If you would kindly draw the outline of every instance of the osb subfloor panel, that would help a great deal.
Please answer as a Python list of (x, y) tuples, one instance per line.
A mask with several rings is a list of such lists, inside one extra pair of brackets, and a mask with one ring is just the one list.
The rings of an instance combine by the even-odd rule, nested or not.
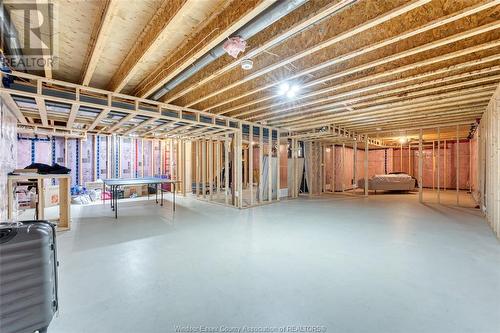
[(131, 200), (122, 203), (118, 221), (113, 218), (109, 207), (100, 204), (73, 208), (73, 230), (59, 234), (60, 286), (60, 312), (49, 329), (50, 333), (108, 332), (174, 332), (177, 326), (249, 326), (318, 325), (330, 332), (499, 332), (498, 314), (500, 303), (500, 244), (477, 210), (432, 204), (420, 205), (414, 197), (403, 195), (374, 195), (367, 198), (336, 195), (310, 199), (306, 197), (250, 209), (240, 210), (180, 197), (175, 215), (168, 204), (162, 207), (143, 200)]

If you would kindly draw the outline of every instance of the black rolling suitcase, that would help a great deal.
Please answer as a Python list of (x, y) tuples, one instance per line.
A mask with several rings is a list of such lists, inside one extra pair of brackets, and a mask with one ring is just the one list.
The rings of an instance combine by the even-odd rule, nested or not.
[(47, 221), (24, 221), (17, 224), (0, 223), (0, 333), (31, 333), (36, 331), (45, 332), (58, 308), (56, 234), (55, 226)]

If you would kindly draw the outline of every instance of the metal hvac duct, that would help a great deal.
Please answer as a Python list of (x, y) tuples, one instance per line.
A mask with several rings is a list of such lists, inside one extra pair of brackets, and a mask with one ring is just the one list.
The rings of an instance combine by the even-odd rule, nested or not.
[(20, 50), (22, 49), (20, 45), (17, 32), (15, 28), (10, 19), (10, 16), (3, 3), (0, 6), (0, 28), (2, 32), (3, 36), (2, 36), (4, 43), (2, 46), (6, 55), (8, 55), (14, 59), (16, 63), (21, 65), (15, 69), (26, 72), (26, 69), (22, 60), (22, 54)]
[[(266, 10), (260, 15), (252, 20), (247, 24), (231, 35), (233, 36), (239, 36), (246, 40), (250, 38), (308, 1), (309, 0), (282, 0), (277, 2)], [(225, 54), (223, 47), (224, 40), (203, 56), (196, 61), (188, 68), (184, 70), (149, 97), (154, 100), (158, 100), (168, 92), (181, 83), (188, 79), (206, 66), (220, 57)]]

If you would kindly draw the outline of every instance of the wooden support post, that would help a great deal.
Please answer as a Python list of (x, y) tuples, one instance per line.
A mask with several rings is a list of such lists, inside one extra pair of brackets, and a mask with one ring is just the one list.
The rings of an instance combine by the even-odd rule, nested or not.
[(460, 192), (459, 194), (460, 189), (459, 186), (460, 186), (459, 182), (459, 178), (460, 174), (459, 169), (460, 165), (459, 164), (459, 139), (459, 125), (457, 125), (456, 128), (456, 203), (458, 207), (459, 205), (459, 198)]
[[(97, 135), (93, 135), (93, 181), (95, 182), (98, 178), (97, 161), (99, 157), (97, 154), (97, 141), (98, 143), (97, 136), (99, 135), (95, 134)], [(55, 156), (54, 159), (55, 161)]]
[(400, 172), (403, 172), (403, 163), (402, 165), (403, 161), (403, 145), (401, 142), (400, 149)]
[(164, 145), (163, 143), (164, 141), (160, 139), (159, 142), (160, 163), (159, 174), (162, 175), (166, 173), (166, 170), (164, 170), (165, 162)]
[(277, 167), (276, 174), (277, 180), (276, 178), (277, 188), (277, 201), (281, 200), (280, 199), (280, 146), (280, 132), (281, 131), (277, 130)]
[(323, 143), (321, 141), (320, 144), (320, 175), (321, 185), (320, 192), (321, 194), (324, 193), (326, 179), (325, 178), (325, 151), (324, 153), (325, 148)]
[(216, 190), (215, 195), (217, 200), (219, 198), (220, 184), (220, 142), (218, 141), (214, 141), (215, 149), (215, 174)]
[(472, 142), (470, 138), (469, 140), (469, 192), (472, 193), (472, 176), (473, 178), (472, 171)]
[(207, 153), (208, 157), (208, 171), (209, 199), (213, 201), (213, 141), (209, 138), (207, 145), (208, 145), (208, 149)]
[(423, 131), (424, 130), (420, 129), (419, 134), (419, 148), (418, 169), (418, 175), (419, 195), (419, 202), (423, 204), (423, 141), (422, 143), (423, 137)]
[(144, 177), (144, 164), (145, 160), (144, 155), (145, 157), (144, 150), (144, 140), (145, 139), (141, 138), (141, 177)]
[(365, 136), (365, 148), (364, 167), (364, 172), (365, 176), (364, 181), (365, 179), (364, 186), (364, 195), (367, 196), (368, 196), (369, 189), (368, 172), (368, 168), (369, 148), (369, 143), (368, 136)]
[(150, 168), (151, 174), (149, 175), (153, 176), (155, 175), (154, 166), (154, 141), (156, 140), (151, 140), (151, 157), (150, 155), (151, 163)]
[(411, 165), (412, 165), (411, 160), (411, 145), (412, 144), (408, 143), (408, 175), (412, 176), (412, 172)]
[(440, 189), (441, 185), (440, 178), (440, 160), (441, 162), (440, 154), (441, 150), (440, 131), (440, 127), (438, 127), (437, 130), (437, 145), (438, 143), (437, 152), (437, 200), (439, 205), (440, 203)]
[(444, 139), (443, 156), (444, 156), (443, 163), (443, 178), (444, 176), (443, 185), (443, 191), (446, 191), (447, 185), (447, 141), (448, 140)]
[(198, 140), (194, 142), (195, 152), (195, 185), (196, 197), (200, 197), (200, 174), (201, 170), (200, 161), (200, 141)]
[(112, 170), (113, 166), (112, 161), (112, 136), (108, 136), (106, 139), (107, 148), (106, 153), (107, 151), (107, 178), (112, 178)]
[[(244, 149), (246, 148), (242, 147), (243, 161), (243, 188), (247, 188), (248, 186), (248, 178), (249, 180), (248, 173), (248, 149), (250, 148)], [(248, 148), (250, 145), (249, 143)]]
[(357, 139), (358, 139), (357, 137), (355, 142), (354, 140), (353, 149), (353, 183), (352, 185), (353, 187), (355, 193), (357, 189)]
[[(83, 153), (82, 148), (82, 139), (78, 140), (79, 150), (79, 159), (78, 164), (79, 162), (78, 174), (79, 184), (82, 186), (84, 186), (83, 182), (82, 161), (82, 157)], [(120, 171), (121, 173), (121, 168)], [(40, 201), (42, 200), (41, 198)], [(42, 217), (41, 219), (43, 219)]]
[[(65, 136), (64, 138), (64, 165), (69, 168), (68, 151), (68, 146), (67, 142), (68, 140)], [(110, 177), (108, 176), (107, 176), (108, 178)]]
[(229, 204), (229, 150), (228, 152), (229, 146), (229, 134), (225, 134), (224, 147), (224, 176), (225, 196), (225, 201), (226, 205)]
[(207, 163), (207, 143), (205, 139), (201, 140), (202, 145), (201, 154), (202, 152), (201, 158), (202, 174), (202, 178), (201, 182), (202, 182), (201, 186), (202, 190), (202, 196), (204, 200), (206, 197), (206, 193)]
[(243, 203), (243, 178), (242, 169), (243, 163), (242, 159), (243, 155), (242, 150), (242, 124), (240, 123), (238, 132), (235, 132), (234, 139), (235, 137), (234, 152), (234, 158), (235, 172), (234, 177), (235, 181), (234, 188), (237, 193), (237, 201), (235, 202), (235, 206), (242, 209)]
[(272, 200), (272, 190), (273, 186), (272, 175), (272, 160), (273, 150), (272, 141), (273, 143), (272, 134), (272, 129), (268, 127), (268, 145), (269, 149), (268, 156), (268, 201), (271, 202)]
[(292, 164), (291, 171), (292, 174), (291, 179), (291, 184), (288, 186), (292, 188), (291, 189), (290, 195), (293, 199), (297, 197), (297, 174), (296, 170), (297, 160), (296, 155), (297, 157), (296, 146), (296, 139), (291, 138), (291, 160)]
[(169, 167), (170, 173), (169, 175), (171, 179), (176, 179), (176, 172), (174, 169), (176, 165), (174, 162), (174, 157), (175, 159), (174, 152), (174, 144), (173, 139), (170, 139), (169, 155)]
[(253, 129), (253, 125), (249, 125), (249, 143), (248, 147), (249, 151), (248, 156), (249, 162), (248, 160), (249, 170), (249, 176), (250, 196), (250, 205), (253, 206), (254, 204), (254, 198), (253, 177)]
[(432, 186), (433, 192), (435, 189), (435, 141), (432, 141)]
[(336, 155), (335, 144), (332, 144), (332, 186), (331, 184), (332, 193), (336, 192), (335, 191), (336, 181), (336, 166), (335, 161)]
[(259, 203), (263, 203), (263, 152), (264, 148), (263, 137), (263, 127), (260, 127), (259, 132), (259, 190)]
[(182, 186), (182, 192), (183, 196), (186, 196), (186, 188), (188, 185), (191, 189), (191, 181), (188, 181), (187, 176), (187, 161), (186, 157), (187, 157), (186, 151), (187, 143), (184, 139), (182, 142), (182, 165), (183, 163), (182, 172), (182, 181), (183, 179)]
[[(343, 193), (345, 190), (345, 143), (343, 143), (342, 146), (341, 161), (342, 159), (341, 168), (341, 189)], [(365, 175), (365, 179), (367, 176), (368, 175)]]

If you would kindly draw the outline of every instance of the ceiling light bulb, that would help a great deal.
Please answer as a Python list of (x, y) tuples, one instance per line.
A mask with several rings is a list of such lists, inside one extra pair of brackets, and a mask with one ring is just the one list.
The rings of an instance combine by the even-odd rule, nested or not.
[(290, 88), (289, 84), (285, 82), (281, 84), (279, 89), (279, 93), (282, 95), (288, 92)]
[(401, 137), (400, 136), (399, 141), (401, 144), (405, 144), (407, 142), (407, 138), (405, 137)]
[(295, 96), (295, 92), (293, 90), (289, 90), (286, 94), (287, 97), (292, 98)]
[(299, 90), (299, 86), (297, 85), (293, 85), (290, 89), (291, 91), (296, 92)]

